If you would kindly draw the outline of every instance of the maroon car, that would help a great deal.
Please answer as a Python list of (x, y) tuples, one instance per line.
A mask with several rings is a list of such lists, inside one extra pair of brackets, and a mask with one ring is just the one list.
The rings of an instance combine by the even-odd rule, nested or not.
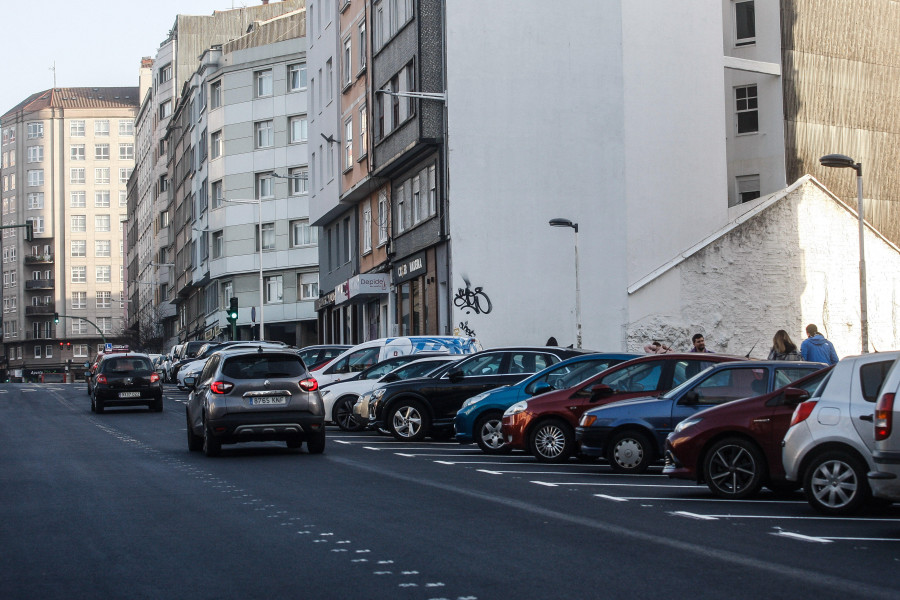
[(673, 478), (696, 480), (699, 484), (705, 482), (713, 493), (721, 498), (736, 499), (747, 498), (757, 493), (763, 485), (772, 489), (791, 489), (797, 485), (786, 481), (781, 456), (781, 442), (787, 431), (796, 405), (811, 395), (826, 377), (832, 367), (826, 367), (764, 395), (739, 400), (704, 410), (678, 424), (666, 440), (664, 473)]
[(576, 451), (575, 428), (584, 411), (629, 398), (663, 393), (675, 387), (714, 363), (745, 359), (724, 355), (691, 353), (642, 356), (616, 365), (570, 388), (541, 394), (514, 404), (503, 415), (501, 431), (508, 448), (527, 450), (541, 462), (565, 462)]

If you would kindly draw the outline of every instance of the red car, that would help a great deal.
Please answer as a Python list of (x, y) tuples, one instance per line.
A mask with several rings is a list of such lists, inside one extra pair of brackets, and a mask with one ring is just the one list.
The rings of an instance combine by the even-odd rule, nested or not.
[(501, 431), (508, 448), (526, 450), (543, 462), (564, 462), (574, 454), (576, 449), (575, 428), (584, 411), (624, 399), (663, 393), (677, 386), (714, 363), (745, 359), (725, 355), (690, 353), (678, 354), (648, 355), (620, 363), (571, 388), (545, 393), (517, 403), (508, 408), (503, 416)]
[(815, 392), (832, 368), (826, 367), (764, 395), (734, 401), (699, 412), (678, 424), (666, 440), (664, 473), (673, 478), (696, 480), (699, 484), (705, 482), (713, 493), (721, 498), (738, 499), (747, 498), (757, 493), (763, 485), (772, 489), (793, 489), (797, 485), (786, 481), (783, 467), (781, 442), (787, 431), (796, 406)]

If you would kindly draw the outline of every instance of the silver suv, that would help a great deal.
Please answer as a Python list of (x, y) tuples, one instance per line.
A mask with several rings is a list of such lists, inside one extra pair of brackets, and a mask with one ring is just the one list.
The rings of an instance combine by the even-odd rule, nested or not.
[(218, 455), (223, 444), (257, 441), (285, 441), (289, 448), (299, 448), (305, 440), (309, 454), (323, 453), (325, 445), (324, 408), (316, 380), (312, 378), (296, 351), (288, 349), (281, 350), (259, 347), (255, 349), (220, 350), (211, 355), (198, 377), (188, 377), (185, 382), (190, 390), (186, 408), (188, 447), (191, 451), (203, 450), (208, 457)]
[(869, 484), (875, 497), (891, 501), (900, 501), (900, 397), (900, 360), (898, 360), (888, 374), (875, 407), (874, 436), (875, 440), (875, 449), (873, 453), (874, 469), (868, 473)]
[(900, 357), (900, 350), (847, 357), (839, 362), (811, 397), (797, 406), (782, 444), (782, 457), (786, 479), (801, 482), (808, 502), (819, 512), (834, 515), (853, 513), (873, 497), (866, 474), (875, 469), (872, 453), (875, 445), (873, 424), (875, 403), (888, 373)]

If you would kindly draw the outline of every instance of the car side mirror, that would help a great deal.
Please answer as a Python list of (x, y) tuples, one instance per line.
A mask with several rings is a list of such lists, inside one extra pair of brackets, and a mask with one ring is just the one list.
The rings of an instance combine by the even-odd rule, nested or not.
[(457, 369), (449, 372), (448, 375), (449, 380), (453, 382), (457, 382), (463, 379), (464, 375), (462, 371)]
[(595, 402), (613, 395), (614, 391), (610, 386), (603, 384), (598, 384), (593, 386), (590, 398), (591, 402)]
[(536, 396), (542, 394), (552, 391), (552, 387), (549, 383), (545, 382), (540, 382), (535, 384), (532, 388), (530, 392), (532, 396)]
[(90, 377), (90, 373), (89, 371), (85, 371), (83, 375), (85, 378), (89, 378)]
[(90, 364), (89, 362), (85, 362), (84, 364), (83, 362), (83, 367), (86, 368), (90, 368)]
[(381, 382), (392, 382), (399, 381), (400, 379), (399, 375), (398, 375), (394, 373), (390, 373), (386, 374), (382, 377)]
[(784, 390), (784, 404), (793, 404), (795, 405), (808, 399), (809, 399), (810, 395), (808, 391), (797, 388), (789, 387)]
[(190, 389), (195, 389), (196, 378), (192, 376), (189, 376), (184, 378), (184, 382), (186, 387)]
[(682, 398), (682, 404), (689, 405), (697, 404), (699, 402), (700, 396), (698, 392), (694, 390), (692, 390), (684, 394)]

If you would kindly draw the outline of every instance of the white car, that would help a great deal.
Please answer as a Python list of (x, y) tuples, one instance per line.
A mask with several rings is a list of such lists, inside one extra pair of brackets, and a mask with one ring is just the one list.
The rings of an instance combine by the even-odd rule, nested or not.
[(359, 431), (367, 424), (353, 414), (353, 408), (360, 397), (385, 383), (421, 376), (444, 364), (460, 359), (463, 355), (450, 355), (444, 354), (431, 356), (411, 355), (394, 357), (376, 364), (352, 379), (333, 383), (320, 389), (325, 409), (326, 420), (337, 424), (340, 429), (346, 431)]

